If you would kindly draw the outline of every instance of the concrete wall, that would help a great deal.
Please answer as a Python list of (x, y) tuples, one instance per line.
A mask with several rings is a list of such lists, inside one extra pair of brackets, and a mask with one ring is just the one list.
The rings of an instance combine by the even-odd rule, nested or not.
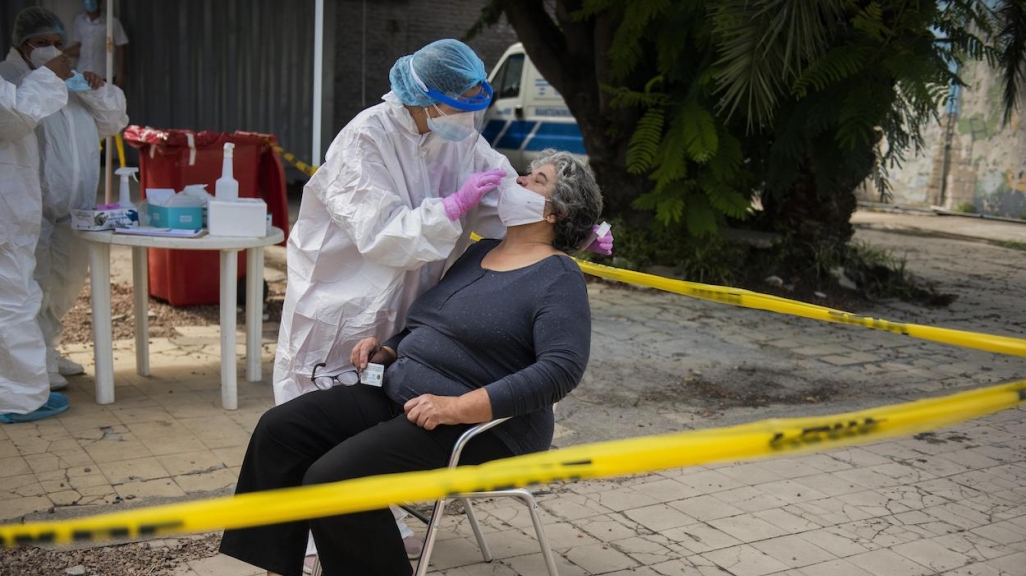
[[(335, 30), (336, 47), (334, 89), (334, 121), (337, 132), (362, 109), (380, 102), (380, 97), (389, 90), (388, 72), (398, 57), (412, 53), (432, 41), (444, 38), (462, 38), (477, 19), (486, 0), (339, 0), (336, 4), (337, 26)], [(517, 41), (516, 35), (503, 18), (499, 25), (486, 30), (468, 44), (481, 56), (489, 72), (509, 45)]]
[[(1026, 128), (1019, 113), (1014, 114), (1008, 125), (1003, 125), (1002, 87), (996, 73), (984, 64), (972, 64), (961, 71), (967, 86), (961, 91), (960, 112), (951, 116), (942, 113), (939, 123), (932, 123), (923, 134), (927, 146), (917, 154), (909, 153), (909, 157), (901, 167), (891, 169), (892, 202), (899, 205), (918, 206), (940, 206), (950, 209), (967, 209), (970, 205), (975, 212), (1011, 217), (1026, 217)], [(880, 201), (879, 194), (871, 184), (858, 193), (860, 199)]]

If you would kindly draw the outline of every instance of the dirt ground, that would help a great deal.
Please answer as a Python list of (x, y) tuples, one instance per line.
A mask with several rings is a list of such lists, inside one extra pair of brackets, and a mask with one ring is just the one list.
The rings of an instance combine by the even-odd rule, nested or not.
[[(219, 321), (219, 305), (176, 307), (151, 297), (149, 304), (149, 332), (152, 337), (171, 337), (177, 326), (196, 326), (217, 325)], [(66, 344), (88, 343), (93, 341), (90, 304), (91, 288), (87, 283), (74, 306), (66, 316), (61, 341)], [(119, 283), (111, 283), (112, 320), (113, 340), (134, 338), (134, 318), (132, 289), (130, 285)], [(284, 294), (284, 284), (271, 284), (264, 308), (264, 320), (268, 322), (279, 322)], [(244, 309), (240, 306), (237, 320), (240, 326), (244, 324)]]

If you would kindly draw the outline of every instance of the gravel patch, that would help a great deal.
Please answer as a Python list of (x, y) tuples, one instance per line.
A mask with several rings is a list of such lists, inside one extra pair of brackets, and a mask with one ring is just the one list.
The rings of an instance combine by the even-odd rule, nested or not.
[(170, 576), (176, 568), (189, 561), (214, 556), (220, 543), (220, 534), (206, 534), (173, 539), (163, 539), (85, 549), (69, 550), (46, 549), (34, 547), (0, 548), (0, 576)]
[[(172, 337), (177, 326), (196, 326), (219, 325), (219, 305), (207, 305), (184, 307), (176, 307), (151, 297), (149, 301), (149, 333), (151, 337)], [(65, 344), (81, 344), (93, 342), (90, 304), (91, 286), (87, 283), (77, 300), (75, 305), (65, 316), (61, 342)], [(132, 288), (130, 284), (111, 283), (112, 322), (113, 340), (134, 339), (134, 318)], [(264, 309), (264, 321), (276, 323), (280, 322), (285, 287), (283, 283), (271, 283)], [(241, 307), (237, 320), (240, 326), (244, 325), (244, 313)]]

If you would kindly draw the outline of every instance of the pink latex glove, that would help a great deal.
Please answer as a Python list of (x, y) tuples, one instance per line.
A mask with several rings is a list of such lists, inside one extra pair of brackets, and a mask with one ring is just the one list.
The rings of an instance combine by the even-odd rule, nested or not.
[[(609, 230), (602, 236), (597, 238), (590, 244), (586, 248), (588, 251), (602, 255), (608, 256), (612, 255), (614, 239), (611, 230)], [(600, 225), (593, 225), (593, 232), (597, 234), (599, 230)]]
[(464, 214), (479, 203), (484, 195), (497, 187), (501, 180), (507, 173), (501, 169), (493, 169), (482, 172), (472, 173), (457, 192), (443, 199), (443, 205), (447, 215), (451, 221), (457, 220)]

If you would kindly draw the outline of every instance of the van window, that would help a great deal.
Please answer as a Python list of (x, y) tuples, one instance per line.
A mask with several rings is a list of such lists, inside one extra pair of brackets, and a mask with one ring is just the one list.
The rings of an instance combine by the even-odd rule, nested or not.
[(519, 96), (520, 92), (525, 55), (523, 54), (513, 54), (509, 56), (496, 76), (497, 84), (495, 98), (507, 98)]

